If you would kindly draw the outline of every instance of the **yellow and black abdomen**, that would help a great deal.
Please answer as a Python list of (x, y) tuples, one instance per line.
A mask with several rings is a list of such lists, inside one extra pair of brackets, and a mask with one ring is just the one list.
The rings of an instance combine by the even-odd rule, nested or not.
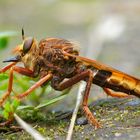
[(94, 83), (102, 87), (110, 88), (111, 89), (115, 91), (123, 92), (131, 95), (136, 95), (134, 96), (140, 97), (140, 80), (128, 75), (122, 74), (124, 73), (111, 72), (104, 70), (98, 70), (98, 71), (95, 77), (94, 78), (93, 83)]
[(107, 79), (107, 83), (112, 86), (113, 89), (113, 86), (117, 86), (118, 90), (126, 93), (140, 97), (140, 80), (137, 79), (127, 75), (114, 72), (113, 72), (111, 76)]

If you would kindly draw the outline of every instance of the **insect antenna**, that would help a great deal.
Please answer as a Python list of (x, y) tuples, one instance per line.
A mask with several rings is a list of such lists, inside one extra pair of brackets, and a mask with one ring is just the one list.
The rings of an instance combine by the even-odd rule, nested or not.
[(22, 27), (22, 40), (24, 40), (25, 39), (24, 30)]

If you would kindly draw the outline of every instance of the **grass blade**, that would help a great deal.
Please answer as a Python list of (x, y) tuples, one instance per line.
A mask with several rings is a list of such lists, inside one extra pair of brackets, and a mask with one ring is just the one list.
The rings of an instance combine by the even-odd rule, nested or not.
[(36, 107), (35, 108), (35, 109), (39, 109), (43, 107), (45, 107), (54, 103), (61, 100), (66, 97), (66, 94), (62, 94), (61, 96), (56, 97), (51, 100), (47, 100), (47, 101), (41, 104), (40, 104)]

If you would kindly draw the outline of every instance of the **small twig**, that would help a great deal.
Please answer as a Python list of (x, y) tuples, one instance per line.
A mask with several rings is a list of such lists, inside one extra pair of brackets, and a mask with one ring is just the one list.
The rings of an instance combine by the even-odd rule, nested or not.
[(78, 111), (82, 100), (83, 95), (82, 95), (84, 91), (86, 86), (86, 82), (82, 81), (81, 80), (80, 85), (78, 92), (76, 105), (73, 113), (70, 125), (68, 130), (68, 134), (66, 140), (71, 140), (74, 126)]
[(27, 132), (36, 140), (47, 140), (45, 139), (49, 140), (49, 138), (47, 138), (43, 137), (40, 133), (28, 124), (21, 119), (20, 117), (15, 114), (14, 115), (14, 116), (19, 125)]

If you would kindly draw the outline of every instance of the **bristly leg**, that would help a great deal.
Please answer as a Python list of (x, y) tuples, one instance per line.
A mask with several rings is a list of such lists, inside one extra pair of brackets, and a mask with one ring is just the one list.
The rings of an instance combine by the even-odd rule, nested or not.
[[(1, 107), (3, 103), (7, 98), (10, 94), (12, 90), (13, 76), (13, 69), (11, 69), (10, 72), (9, 78), (8, 91), (4, 94), (0, 100), (0, 105)], [(10, 64), (6, 66), (1, 69), (0, 68), (0, 73), (3, 73), (10, 69), (12, 67), (17, 63), (15, 62), (11, 63)]]
[(44, 83), (48, 81), (52, 78), (52, 74), (49, 74), (47, 75), (42, 78), (32, 86), (26, 91), (24, 93), (20, 94), (15, 97), (16, 98), (20, 100), (21, 100), (25, 97), (29, 95), (32, 91), (39, 87)]
[(83, 99), (83, 103), (82, 104), (83, 110), (87, 117), (89, 121), (92, 125), (95, 125), (95, 130), (97, 128), (101, 128), (101, 127), (100, 123), (99, 123), (91, 112), (88, 106), (88, 99), (91, 86), (93, 79), (94, 81), (94, 76), (97, 74), (91, 71), (89, 71), (88, 74), (88, 78), (86, 87)]
[(94, 81), (94, 77), (96, 74), (96, 72), (92, 72), (91, 70), (88, 70), (84, 71), (78, 74), (66, 81), (59, 83), (58, 84), (57, 80), (55, 84), (54, 80), (52, 86), (57, 90), (61, 91), (69, 87), (70, 87), (75, 84), (82, 80), (83, 80), (87, 79), (87, 83), (86, 90), (85, 90), (83, 102), (82, 107), (84, 111), (85, 115), (86, 113), (87, 118), (92, 125), (95, 125), (96, 128), (100, 128), (101, 126), (100, 124), (95, 118), (89, 109), (87, 104), (88, 100), (89, 93), (92, 82), (93, 79)]
[(12, 66), (15, 65), (11, 63), (11, 65), (9, 65), (6, 67), (2, 69), (2, 71), (6, 71), (9, 67), (11, 67), (9, 76), (8, 91), (5, 93), (4, 94), (0, 100), (0, 106), (2, 106), (2, 105), (5, 101), (10, 95), (11, 91), (12, 93), (13, 79), (13, 72), (15, 71), (23, 75), (29, 76), (32, 77), (33, 76), (33, 72), (25, 68), (20, 67), (16, 66)]
[(6, 93), (4, 93), (4, 94), (0, 100), (0, 107), (1, 107), (5, 100), (9, 97), (12, 90), (13, 80), (13, 69), (11, 69), (10, 72), (9, 76), (9, 80), (8, 89)]
[(125, 93), (119, 92), (114, 92), (107, 88), (103, 88), (103, 89), (107, 95), (114, 97), (121, 98), (129, 97), (132, 96)]
[(8, 70), (17, 63), (15, 62), (11, 63), (10, 64), (6, 66), (1, 69), (0, 68), (0, 73), (6, 72)]

